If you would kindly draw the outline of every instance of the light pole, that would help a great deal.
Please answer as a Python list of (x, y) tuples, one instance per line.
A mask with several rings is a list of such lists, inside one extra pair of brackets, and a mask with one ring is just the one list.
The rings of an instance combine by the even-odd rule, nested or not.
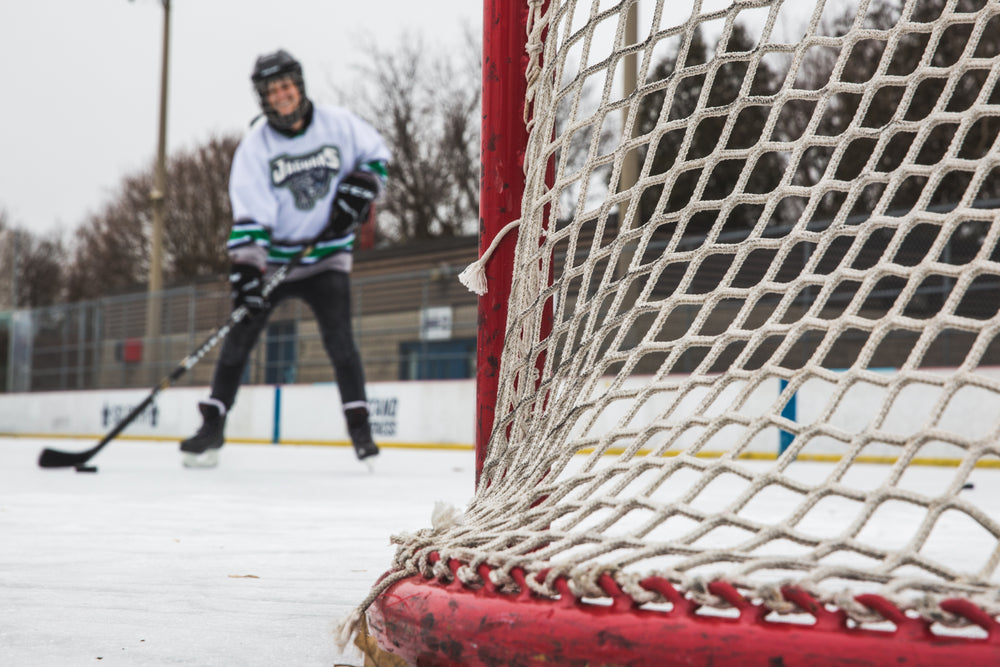
[(159, 335), (161, 322), (160, 293), (162, 289), (162, 244), (164, 221), (166, 179), (165, 168), (169, 50), (170, 0), (161, 0), (164, 12), (163, 23), (159, 121), (157, 153), (153, 188), (150, 193), (150, 200), (152, 212), (152, 225), (150, 243), (150, 262), (148, 282), (146, 337), (150, 339)]
[(11, 311), (17, 310), (18, 306), (18, 292), (19, 288), (18, 279), (19, 266), (20, 242), (20, 230), (16, 229), (10, 229), (11, 239)]
[(18, 260), (20, 252), (20, 229), (10, 229), (11, 241), (11, 295), (10, 314), (7, 322), (8, 330), (7, 362), (6, 377), (6, 392), (15, 392), (15, 355), (19, 347), (16, 343), (18, 332), (17, 322), (18, 294), (19, 287), (18, 282), (19, 265)]

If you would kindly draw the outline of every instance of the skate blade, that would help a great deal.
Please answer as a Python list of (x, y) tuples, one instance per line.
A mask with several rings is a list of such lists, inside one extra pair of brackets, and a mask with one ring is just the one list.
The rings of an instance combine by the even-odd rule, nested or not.
[(219, 449), (210, 449), (200, 454), (183, 452), (182, 463), (185, 468), (214, 468), (218, 465), (219, 453)]
[(377, 454), (370, 456), (363, 459), (359, 459), (360, 463), (364, 465), (367, 468), (368, 472), (373, 474), (375, 471), (375, 460), (380, 456)]

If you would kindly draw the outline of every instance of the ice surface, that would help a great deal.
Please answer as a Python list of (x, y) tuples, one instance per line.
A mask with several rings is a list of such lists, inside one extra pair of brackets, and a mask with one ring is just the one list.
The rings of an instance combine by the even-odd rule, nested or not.
[[(94, 446), (91, 441), (0, 438), (0, 666), (67, 667), (90, 665), (242, 667), (284, 665), (300, 667), (363, 663), (356, 649), (340, 655), (333, 640), (333, 627), (362, 601), (394, 556), (390, 536), (429, 527), (437, 501), (465, 509), (473, 494), (475, 460), (473, 451), (383, 449), (372, 475), (348, 448), (313, 446), (226, 445), (217, 470), (183, 469), (176, 442), (114, 441), (90, 462), (101, 469), (97, 474), (36, 467), (38, 454), (46, 446), (78, 452)], [(976, 570), (996, 546), (996, 539), (966, 517), (947, 521), (941, 534), (932, 533), (926, 551), (948, 550), (946, 562), (961, 569)], [(974, 470), (974, 487), (960, 494), (994, 518), (1000, 510), (1000, 469)], [(907, 471), (899, 485), (919, 493), (941, 493), (955, 477), (956, 468), (919, 466)], [(882, 520), (864, 528), (868, 539), (895, 544), (912, 533), (913, 525), (887, 505)], [(843, 483), (867, 490), (879, 486), (890, 467), (882, 465), (859, 465)], [(794, 504), (778, 493), (745, 510), (780, 520)], [(833, 471), (833, 464), (794, 464), (796, 480), (821, 482)], [(817, 521), (837, 523), (840, 508), (831, 515), (817, 515)], [(721, 498), (732, 500), (731, 490), (721, 489)], [(772, 465), (749, 460), (747, 467)]]
[(99, 473), (78, 473), (71, 469), (40, 469), (35, 462), (43, 446), (78, 452), (94, 445), (89, 441), (0, 438), (0, 664), (13, 666), (144, 665), (252, 666), (362, 664), (359, 652), (338, 653), (333, 637), (333, 626), (361, 602), (392, 559), (391, 535), (429, 527), (436, 500), (464, 508), (473, 495), (475, 454), (471, 451), (383, 449), (372, 475), (348, 448), (312, 446), (227, 445), (215, 470), (183, 469), (176, 442), (112, 441), (91, 463), (99, 467)]

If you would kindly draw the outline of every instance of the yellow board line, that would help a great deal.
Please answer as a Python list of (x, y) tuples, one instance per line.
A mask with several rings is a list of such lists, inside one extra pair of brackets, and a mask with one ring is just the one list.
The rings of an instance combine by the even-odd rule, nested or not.
[[(262, 439), (228, 438), (226, 442), (232, 444), (272, 445), (295, 446), (319, 446), (348, 447), (352, 444), (346, 440), (281, 440), (277, 443)], [(475, 445), (463, 443), (437, 443), (392, 442), (379, 444), (379, 448), (392, 449), (474, 451)], [(90, 440), (99, 441), (103, 436), (97, 435), (63, 434), (0, 433), (0, 437), (15, 438)], [(949, 467), (958, 467), (963, 463), (961, 459), (937, 457), (923, 457), (911, 460), (910, 465)], [(844, 458), (833, 454), (798, 454), (797, 460), (804, 461), (838, 463)], [(895, 464), (899, 457), (880, 456), (858, 456), (856, 462), (890, 465)], [(179, 438), (162, 436), (118, 436), (118, 440), (137, 441), (177, 442)], [(747, 460), (777, 460), (778, 454), (759, 452), (746, 452), (736, 458)], [(978, 468), (1000, 468), (1000, 459), (979, 460), (974, 466)], [(723, 457), (725, 452), (698, 452), (695, 457), (710, 459)], [(620, 455), (627, 451), (623, 448), (611, 448), (605, 451), (605, 455)], [(579, 449), (578, 454), (593, 454), (593, 448)], [(650, 450), (642, 449), (636, 453), (640, 456), (650, 455)], [(667, 452), (662, 455), (668, 457), (676, 456), (680, 452)]]
[[(959, 467), (962, 463), (961, 459), (937, 457), (912, 458), (910, 465), (950, 467)], [(841, 461), (844, 457), (834, 454), (798, 454), (795, 460), (802, 461), (836, 463)], [(879, 456), (858, 456), (855, 462), (891, 465), (899, 461), (899, 457)], [(736, 458), (746, 460), (777, 460), (779, 454), (760, 452), (745, 452)], [(974, 466), (980, 468), (1000, 468), (1000, 459), (979, 460)], [(696, 458), (713, 459), (723, 457), (727, 452), (708, 451), (695, 454)], [(620, 455), (627, 451), (623, 448), (609, 448), (604, 455)], [(579, 449), (577, 454), (589, 454), (594, 452), (593, 448)], [(682, 452), (670, 451), (661, 455), (665, 457), (675, 457)], [(640, 456), (650, 455), (650, 450), (641, 449), (635, 455)]]
[[(294, 446), (300, 445), (315, 446), (351, 447), (350, 440), (298, 440), (282, 439), (277, 443), (264, 439), (242, 438), (227, 438), (226, 443), (233, 444), (275, 445)], [(401, 449), (475, 450), (474, 445), (463, 443), (428, 443), (394, 442), (386, 443), (378, 442), (379, 448)], [(0, 437), (11, 438), (92, 440), (96, 443), (105, 436), (88, 434), (49, 434), (27, 433), (0, 433)], [(120, 435), (115, 440), (131, 441), (179, 442), (180, 438), (171, 436), (138, 436)]]

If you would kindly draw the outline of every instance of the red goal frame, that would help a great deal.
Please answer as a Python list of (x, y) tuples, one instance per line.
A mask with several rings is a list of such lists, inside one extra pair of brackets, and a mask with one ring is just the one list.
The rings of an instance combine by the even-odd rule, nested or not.
[[(456, 574), (464, 564), (452, 560), (445, 565), (453, 576), (443, 579), (414, 576), (395, 582), (376, 598), (367, 613), (367, 627), (382, 649), (413, 665), (445, 667), (485, 665), (709, 665), (733, 667), (747, 665), (906, 665), (910, 667), (1000, 665), (1000, 623), (966, 599), (945, 600), (941, 607), (983, 629), (986, 638), (955, 637), (935, 633), (927, 621), (906, 615), (888, 600), (876, 595), (858, 595), (856, 601), (891, 622), (895, 630), (876, 630), (857, 627), (842, 610), (830, 609), (799, 588), (785, 586), (781, 593), (800, 607), (795, 623), (773, 618), (762, 604), (744, 598), (732, 585), (722, 580), (709, 583), (709, 592), (730, 603), (734, 614), (709, 613), (663, 578), (650, 577), (639, 584), (670, 602), (670, 611), (643, 608), (605, 574), (600, 582), (612, 603), (600, 606), (576, 598), (565, 579), (554, 582), (561, 599), (551, 600), (532, 595), (521, 570), (511, 572), (523, 592), (513, 595), (500, 592), (489, 583), (490, 567), (482, 564), (478, 573), (485, 584), (476, 589), (464, 585)], [(523, 0), (484, 0), (480, 229), (480, 254), (504, 226), (520, 217), (525, 183), (523, 162), (528, 135), (524, 122), (527, 1)], [(486, 265), (487, 292), (479, 299), (477, 353), (476, 480), (478, 486), (495, 415), (500, 361), (512, 275), (516, 234), (510, 233), (500, 241)]]
[[(526, 40), (527, 6), (524, 0), (484, 0), (483, 31), (483, 68), (481, 141), (480, 230), (479, 253), (484, 253), (501, 229), (521, 216), (521, 204), (525, 188), (524, 159), (528, 134), (523, 115), (523, 102), (527, 91), (525, 50)], [(495, 415), (500, 360), (508, 312), (507, 301), (511, 288), (516, 233), (509, 233), (499, 242), (485, 266), (487, 292), (479, 297), (478, 309), (476, 399), (476, 482), (478, 486)]]
[(481, 565), (479, 573), (486, 585), (473, 591), (456, 577), (462, 562), (448, 562), (451, 581), (411, 577), (393, 584), (373, 604), (368, 613), (368, 629), (382, 648), (404, 659), (407, 664), (428, 667), (491, 667), (506, 665), (549, 667), (564, 665), (652, 667), (840, 666), (845, 667), (903, 665), (908, 667), (993, 666), (1000, 660), (1000, 624), (966, 599), (950, 599), (940, 604), (946, 611), (963, 617), (986, 631), (986, 639), (972, 639), (934, 634), (926, 621), (908, 616), (886, 599), (876, 595), (859, 595), (856, 600), (896, 625), (893, 631), (864, 629), (852, 626), (843, 610), (828, 610), (804, 591), (789, 586), (781, 589), (785, 599), (794, 601), (813, 621), (794, 623), (768, 620), (769, 609), (751, 602), (723, 580), (708, 584), (709, 592), (727, 600), (738, 613), (735, 617), (701, 613), (701, 608), (662, 578), (642, 580), (641, 587), (658, 592), (673, 605), (669, 611), (641, 609), (607, 574), (599, 582), (612, 599), (611, 605), (590, 604), (575, 597), (564, 580), (555, 581), (562, 598), (552, 601), (531, 594), (520, 570), (511, 571), (523, 591), (515, 595), (503, 594), (489, 584), (489, 566)]

